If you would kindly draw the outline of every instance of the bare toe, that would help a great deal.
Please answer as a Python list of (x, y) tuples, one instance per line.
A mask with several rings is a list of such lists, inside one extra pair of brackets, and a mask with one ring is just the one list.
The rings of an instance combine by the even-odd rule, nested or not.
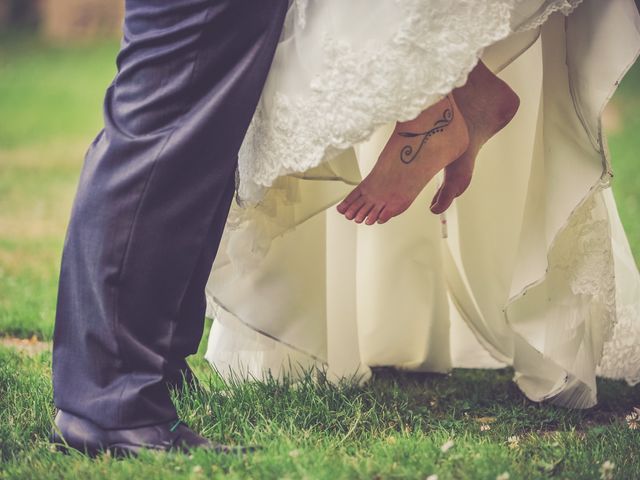
[(389, 207), (385, 207), (380, 213), (377, 220), (378, 224), (383, 224), (385, 223), (394, 216), (390, 208)]
[(356, 200), (362, 196), (362, 192), (359, 188), (355, 188), (355, 189), (351, 191), (347, 197), (337, 206), (337, 210), (342, 214), (346, 213), (350, 205)]
[(440, 214), (447, 210), (450, 206), (457, 195), (457, 187), (451, 182), (445, 182), (440, 188), (434, 197), (432, 203), (430, 207), (431, 212), (435, 214)]
[(348, 208), (345, 214), (345, 217), (350, 220), (353, 220), (362, 207), (368, 203), (367, 199), (363, 196), (353, 202)]
[(355, 223), (361, 224), (365, 219), (371, 210), (374, 208), (375, 204), (373, 203), (367, 203), (360, 209), (354, 219)]
[(386, 204), (382, 203), (380, 204), (376, 204), (373, 208), (368, 214), (367, 216), (366, 225), (372, 225), (376, 223), (381, 212), (385, 205)]
[(435, 214), (440, 214), (446, 211), (451, 205), (453, 201), (463, 193), (469, 186), (471, 179), (471, 173), (465, 173), (458, 172), (454, 173), (445, 174), (445, 178), (444, 182), (434, 197), (430, 209)]

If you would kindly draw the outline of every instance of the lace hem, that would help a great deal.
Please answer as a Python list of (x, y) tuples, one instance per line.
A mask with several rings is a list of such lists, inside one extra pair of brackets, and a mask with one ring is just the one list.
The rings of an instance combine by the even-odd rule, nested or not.
[(570, 15), (584, 0), (554, 0), (549, 2), (534, 16), (528, 19), (519, 26), (515, 27), (513, 31), (517, 33), (541, 27), (549, 18), (553, 13), (560, 12), (566, 16)]
[[(384, 41), (372, 39), (364, 44), (355, 45), (327, 30), (319, 41), (322, 66), (302, 94), (291, 94), (268, 84), (253, 118), (239, 153), (237, 199), (239, 204), (249, 206), (258, 204), (275, 179), (282, 176), (306, 171), (332, 159), (347, 148), (367, 140), (377, 128), (388, 123), (412, 119), (427, 107), (466, 82), (469, 73), (475, 67), (485, 48), (513, 33), (513, 11), (522, 0), (493, 0), (457, 2), (428, 2), (414, 0), (394, 3), (396, 8), (402, 9), (401, 19), (392, 36)], [(540, 26), (554, 12), (570, 13), (582, 0), (558, 0), (546, 3), (537, 15), (518, 27), (519, 31)], [(293, 28), (304, 28), (309, 21), (306, 14), (308, 0), (296, 0), (296, 20)]]
[(597, 372), (599, 376), (616, 379), (621, 379), (631, 386), (637, 385), (640, 381), (640, 324), (638, 320), (640, 316), (638, 305), (629, 304), (620, 306), (617, 310), (617, 318), (611, 338), (604, 346), (602, 359)]

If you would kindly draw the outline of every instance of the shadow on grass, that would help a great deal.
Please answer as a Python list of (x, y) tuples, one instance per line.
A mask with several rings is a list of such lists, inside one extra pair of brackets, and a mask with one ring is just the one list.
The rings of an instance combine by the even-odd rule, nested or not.
[(269, 430), (275, 425), (293, 435), (299, 430), (321, 432), (330, 435), (346, 435), (355, 441), (368, 439), (372, 435), (415, 432), (431, 433), (444, 431), (453, 436), (477, 433), (503, 439), (513, 435), (558, 432), (580, 432), (599, 425), (623, 425), (625, 416), (639, 403), (640, 386), (632, 387), (621, 381), (599, 379), (600, 404), (592, 409), (575, 410), (528, 400), (512, 381), (513, 369), (487, 370), (456, 369), (449, 375), (405, 373), (389, 369), (377, 369), (371, 381), (362, 386), (347, 382), (337, 385), (328, 382), (322, 374), (309, 372), (299, 381), (268, 379), (250, 382), (233, 381), (221, 386), (218, 378), (212, 378), (207, 386), (176, 398), (183, 417), (210, 436), (234, 443), (253, 434), (252, 429)]
[[(623, 476), (640, 466), (634, 452), (639, 433), (626, 427), (624, 419), (640, 397), (640, 390), (615, 381), (599, 381), (601, 404), (593, 409), (581, 411), (534, 403), (524, 398), (511, 380), (512, 370), (454, 370), (451, 375), (417, 374), (377, 369), (371, 381), (361, 387), (348, 382), (337, 385), (328, 382), (320, 372), (309, 372), (299, 381), (222, 382), (218, 376), (201, 374), (201, 387), (173, 393), (180, 417), (206, 437), (229, 444), (262, 445), (266, 448), (251, 458), (220, 457), (210, 453), (187, 457), (143, 455), (140, 459), (117, 462), (103, 458), (92, 461), (80, 455), (63, 456), (50, 452), (47, 442), (53, 414), (49, 351), (32, 357), (0, 347), (0, 478), (66, 478), (79, 475), (83, 478), (127, 478), (150, 475), (154, 478), (196, 478), (193, 473), (202, 471), (214, 478), (280, 478), (284, 476), (299, 478), (424, 478), (426, 473), (439, 472), (441, 478), (492, 478), (508, 469), (515, 478), (541, 478), (558, 472), (568, 478), (593, 478), (603, 460), (612, 459)], [(455, 439), (454, 452), (446, 453), (441, 447), (450, 439)]]

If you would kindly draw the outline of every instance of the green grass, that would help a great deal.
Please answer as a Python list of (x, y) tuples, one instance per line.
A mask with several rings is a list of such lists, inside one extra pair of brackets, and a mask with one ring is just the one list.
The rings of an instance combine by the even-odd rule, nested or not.
[(105, 89), (115, 72), (115, 54), (118, 44), (112, 40), (96, 43), (62, 47), (48, 46), (33, 37), (20, 35), (0, 36), (0, 110), (3, 120), (0, 130), (0, 147), (9, 148), (43, 143), (63, 137), (91, 136), (98, 130), (101, 120), (101, 104)]
[[(525, 400), (511, 381), (511, 371), (457, 371), (451, 376), (404, 374), (379, 371), (373, 381), (362, 389), (348, 385), (336, 386), (309, 378), (296, 386), (271, 382), (223, 385), (210, 379), (207, 389), (193, 390), (175, 398), (181, 417), (206, 436), (233, 444), (258, 444), (265, 448), (249, 457), (223, 456), (201, 452), (191, 456), (147, 454), (136, 460), (115, 461), (106, 456), (92, 461), (80, 455), (63, 456), (51, 452), (46, 441), (52, 409), (48, 353), (35, 358), (0, 350), (0, 454), (5, 462), (0, 469), (0, 478), (216, 478), (423, 478), (435, 472), (441, 478), (493, 478), (506, 471), (514, 478), (597, 478), (600, 465), (606, 460), (616, 463), (616, 478), (632, 478), (640, 469), (639, 432), (628, 429), (622, 417), (635, 405), (640, 389), (629, 389), (618, 382), (601, 381), (602, 400), (598, 408), (583, 412), (538, 405)], [(454, 445), (444, 453), (441, 448), (451, 438)], [(510, 445), (509, 437), (518, 436), (518, 445)], [(490, 430), (481, 431), (482, 424), (490, 425)]]
[[(32, 358), (0, 345), (0, 478), (246, 478), (424, 478), (433, 473), (441, 478), (493, 479), (505, 471), (513, 478), (600, 478), (599, 467), (605, 460), (615, 462), (615, 478), (637, 478), (640, 466), (640, 430), (630, 430), (623, 419), (640, 401), (640, 386), (631, 388), (620, 382), (599, 380), (600, 404), (590, 411), (574, 411), (528, 402), (511, 381), (512, 370), (486, 371), (456, 370), (451, 376), (404, 374), (380, 370), (364, 388), (308, 380), (294, 387), (273, 382), (224, 385), (211, 372), (201, 354), (206, 346), (204, 338), (200, 354), (191, 360), (206, 388), (175, 397), (182, 418), (207, 437), (234, 444), (261, 444), (265, 449), (248, 457), (226, 457), (198, 452), (192, 456), (147, 454), (136, 460), (116, 461), (106, 456), (92, 461), (80, 455), (64, 456), (51, 452), (46, 440), (53, 411), (50, 380), (50, 351)], [(113, 73), (117, 42), (107, 41), (79, 46), (51, 47), (30, 36), (0, 36), (0, 295), (0, 334), (51, 340), (61, 247), (84, 150), (100, 127), (100, 107), (103, 93)], [(614, 191), (636, 258), (640, 258), (640, 180), (636, 151), (640, 151), (640, 64), (622, 83), (614, 100), (622, 126), (609, 137), (615, 172)], [(445, 453), (440, 447), (451, 438), (455, 445)], [(507, 440), (517, 435), (517, 446)], [(481, 430), (484, 421), (491, 429)]]
[(0, 335), (36, 336), (42, 339), (51, 339), (61, 247), (72, 199), (85, 149), (101, 126), (101, 105), (104, 92), (115, 70), (115, 56), (119, 42), (111, 40), (76, 46), (58, 47), (46, 45), (35, 37), (15, 34), (0, 36), (0, 178)]
[(614, 104), (619, 109), (621, 128), (617, 131), (611, 133), (608, 138), (614, 173), (613, 186), (613, 192), (619, 208), (620, 215), (637, 262), (640, 262), (640, 174), (639, 170), (640, 162), (640, 136), (636, 133), (640, 131), (640, 64), (638, 61), (621, 83), (614, 98)]

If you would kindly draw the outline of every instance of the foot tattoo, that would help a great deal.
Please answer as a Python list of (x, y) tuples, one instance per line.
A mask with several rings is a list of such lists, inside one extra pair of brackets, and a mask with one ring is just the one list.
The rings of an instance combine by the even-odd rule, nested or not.
[(366, 224), (383, 223), (405, 211), (413, 202), (430, 180), (441, 170), (459, 157), (467, 148), (469, 141), (467, 127), (452, 94), (425, 110), (414, 120), (397, 124), (393, 134), (388, 141), (371, 173), (337, 206), (338, 211), (348, 219), (361, 223), (366, 220)]

